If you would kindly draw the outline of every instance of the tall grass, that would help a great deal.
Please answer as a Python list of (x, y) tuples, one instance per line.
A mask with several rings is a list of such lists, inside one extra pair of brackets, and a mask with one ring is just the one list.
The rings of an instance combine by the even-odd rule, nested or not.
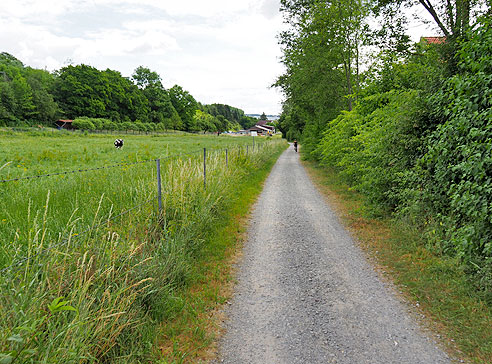
[[(203, 155), (166, 159), (161, 162), (163, 209), (160, 214), (156, 208), (155, 163), (132, 165), (121, 176), (114, 170), (102, 170), (90, 175), (78, 174), (48, 182), (39, 180), (2, 186), (2, 209), (8, 207), (8, 229), (2, 225), (1, 236), (10, 239), (2, 243), (3, 266), (26, 257), (21, 265), (3, 272), (0, 278), (1, 295), (0, 300), (0, 362), (13, 363), (33, 362), (124, 363), (148, 362), (155, 339), (155, 326), (166, 316), (173, 305), (173, 292), (190, 282), (193, 265), (216, 220), (228, 205), (236, 199), (235, 186), (260, 167), (284, 146), (281, 142), (271, 142), (247, 154), (241, 149), (229, 149), (229, 164), (225, 164), (225, 152), (209, 152), (207, 158), (207, 187), (203, 185)], [(126, 208), (138, 206), (125, 214)], [(14, 201), (7, 206), (6, 200)]]

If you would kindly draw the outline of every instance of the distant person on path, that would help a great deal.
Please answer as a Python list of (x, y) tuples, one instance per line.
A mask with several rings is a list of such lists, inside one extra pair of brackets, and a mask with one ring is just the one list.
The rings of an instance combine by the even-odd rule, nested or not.
[(298, 145), (297, 140), (294, 140), (293, 143), (294, 149), (297, 154), (297, 149)]

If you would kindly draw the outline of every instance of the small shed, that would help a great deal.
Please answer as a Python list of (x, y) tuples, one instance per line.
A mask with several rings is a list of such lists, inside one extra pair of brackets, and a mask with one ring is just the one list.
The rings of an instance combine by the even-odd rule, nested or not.
[(58, 129), (73, 129), (73, 120), (58, 119), (55, 123)]

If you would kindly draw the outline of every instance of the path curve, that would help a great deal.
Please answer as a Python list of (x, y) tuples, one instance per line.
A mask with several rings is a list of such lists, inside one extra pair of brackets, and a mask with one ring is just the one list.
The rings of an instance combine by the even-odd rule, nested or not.
[(242, 261), (239, 268), (236, 293), (227, 313), (226, 333), (220, 344), (220, 358), (215, 362), (226, 363), (288, 364), (292, 363), (389, 364), (438, 364), (451, 362), (432, 340), (426, 337), (390, 288), (380, 281), (376, 273), (308, 177), (296, 154), (291, 146), (279, 159), (268, 178), (254, 210)]

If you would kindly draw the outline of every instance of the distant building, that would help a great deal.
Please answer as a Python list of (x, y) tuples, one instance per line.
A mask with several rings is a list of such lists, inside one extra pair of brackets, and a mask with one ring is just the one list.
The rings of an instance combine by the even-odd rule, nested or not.
[(55, 123), (58, 129), (73, 129), (73, 120), (66, 120), (60, 119), (55, 122)]
[(420, 39), (420, 43), (425, 44), (442, 44), (446, 42), (446, 38), (445, 36), (441, 36), (439, 37), (421, 37)]
[(268, 125), (262, 126), (258, 124), (247, 130), (250, 134), (252, 131), (256, 131), (258, 136), (263, 135), (270, 135), (274, 134), (274, 127), (273, 130), (267, 126)]

